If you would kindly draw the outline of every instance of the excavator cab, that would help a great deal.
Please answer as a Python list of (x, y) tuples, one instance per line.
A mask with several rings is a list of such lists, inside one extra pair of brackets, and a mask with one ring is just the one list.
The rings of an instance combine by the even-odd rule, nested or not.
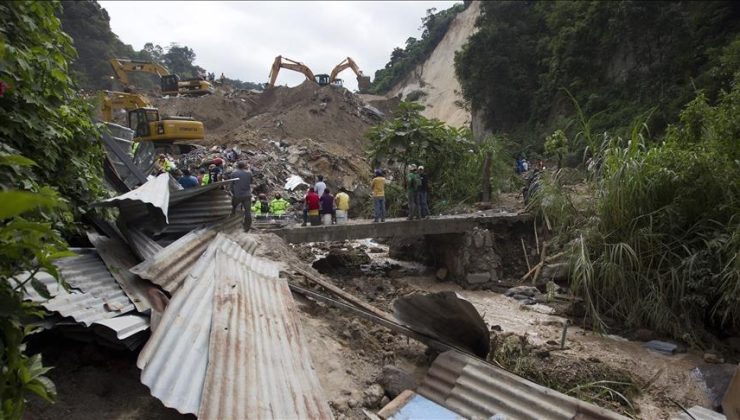
[(179, 83), (180, 81), (178, 76), (174, 74), (166, 75), (161, 76), (161, 91), (162, 95), (168, 95), (177, 96), (179, 92)]
[(343, 79), (336, 79), (332, 81), (331, 80), (331, 85), (337, 87), (343, 87)]
[(157, 109), (151, 108), (140, 108), (129, 111), (128, 122), (129, 128), (135, 131), (135, 138), (144, 137), (148, 137), (151, 135), (150, 128), (150, 123), (159, 121), (159, 113)]
[(314, 76), (314, 78), (315, 82), (321, 86), (325, 86), (330, 84), (330, 75), (326, 74), (318, 74)]

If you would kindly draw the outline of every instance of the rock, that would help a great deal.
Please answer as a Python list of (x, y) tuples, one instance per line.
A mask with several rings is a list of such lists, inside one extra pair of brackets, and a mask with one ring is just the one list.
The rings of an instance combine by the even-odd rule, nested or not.
[(378, 406), (385, 395), (385, 392), (382, 386), (376, 383), (368, 387), (363, 393), (363, 406), (369, 408), (374, 408)]
[(719, 364), (724, 363), (724, 357), (723, 359), (720, 355), (713, 353), (708, 352), (703, 355), (703, 358), (706, 363)]
[(350, 398), (347, 402), (347, 406), (350, 408), (356, 408), (359, 404), (359, 403), (356, 399), (352, 398)]
[(652, 340), (644, 344), (644, 346), (650, 349), (665, 353), (672, 354), (676, 353), (677, 349), (677, 345), (673, 343), (665, 342), (656, 340)]
[(568, 263), (556, 263), (552, 264), (548, 264), (543, 267), (540, 274), (542, 279), (549, 280), (562, 280), (567, 278), (568, 274)]
[(491, 276), (490, 272), (485, 272), (483, 273), (475, 273), (467, 274), (466, 279), (467, 283), (472, 284), (477, 284), (489, 282), (491, 278)]
[(511, 297), (517, 294), (522, 295), (529, 297), (535, 297), (539, 292), (538, 288), (531, 286), (516, 286), (509, 289), (505, 292), (505, 296)]
[(634, 339), (638, 341), (642, 341), (644, 342), (652, 340), (655, 338), (655, 332), (649, 329), (641, 328), (637, 330), (636, 330), (634, 334)]
[(414, 376), (410, 373), (402, 369), (392, 365), (388, 365), (383, 367), (379, 382), (387, 394), (391, 399), (395, 398), (402, 392), (407, 389), (412, 390), (416, 389), (417, 384)]
[(439, 268), (436, 272), (436, 278), (441, 281), (444, 281), (447, 276), (448, 272), (447, 268), (446, 268), (442, 267), (444, 268)]
[(391, 400), (386, 396), (383, 396), (383, 397), (380, 402), (380, 407), (384, 407), (388, 404), (389, 404)]

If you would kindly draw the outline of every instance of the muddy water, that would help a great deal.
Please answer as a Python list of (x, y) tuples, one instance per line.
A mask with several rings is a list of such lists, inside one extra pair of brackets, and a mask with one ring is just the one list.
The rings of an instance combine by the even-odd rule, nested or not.
[[(708, 406), (708, 401), (699, 386), (690, 376), (691, 370), (702, 363), (701, 354), (693, 352), (668, 355), (645, 349), (640, 342), (629, 341), (621, 337), (600, 335), (576, 326), (570, 326), (567, 332), (565, 349), (553, 352), (554, 356), (580, 364), (583, 359), (594, 358), (610, 366), (627, 370), (644, 389), (636, 401), (640, 418), (653, 419), (667, 419), (679, 412), (678, 407), (670, 400), (675, 400), (685, 407), (696, 405)], [(529, 341), (536, 345), (542, 345), (549, 341), (560, 342), (565, 318), (552, 314), (553, 310), (545, 305), (525, 306), (512, 299), (491, 291), (481, 290), (476, 291), (464, 290), (454, 283), (437, 281), (427, 267), (417, 263), (394, 260), (387, 255), (388, 247), (371, 240), (351, 241), (351, 247), (363, 247), (371, 258), (372, 263), (363, 268), (368, 277), (363, 277), (361, 281), (372, 282), (378, 267), (392, 266), (402, 274), (395, 280), (421, 292), (454, 291), (471, 302), (479, 311), (489, 327), (498, 326), (505, 332), (511, 332), (521, 335), (526, 334)], [(362, 360), (350, 358), (346, 363), (357, 365), (357, 370), (343, 381), (347, 385), (362, 386), (355, 374), (376, 372), (378, 368), (365, 366)], [(428, 365), (420, 364), (414, 365), (414, 361), (404, 360), (405, 365), (421, 376)], [(326, 349), (331, 348), (331, 343), (322, 343), (319, 347)], [(343, 382), (336, 377), (337, 384)], [(323, 323), (320, 319), (312, 322)], [(319, 356), (319, 366), (323, 357)]]

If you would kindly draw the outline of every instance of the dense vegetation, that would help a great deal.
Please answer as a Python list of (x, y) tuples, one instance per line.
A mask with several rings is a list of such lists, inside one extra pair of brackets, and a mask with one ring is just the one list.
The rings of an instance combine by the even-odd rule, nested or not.
[(5, 2), (0, 5), (0, 137), (0, 364), (0, 418), (21, 419), (29, 392), (50, 400), (55, 398), (54, 385), (43, 375), (49, 370), (42, 366), (40, 355), (29, 356), (25, 354), (24, 338), (35, 331), (43, 312), (34, 304), (22, 301), (25, 288), (32, 288), (44, 297), (49, 293), (36, 276), (41, 269), (56, 277), (57, 273), (51, 261), (68, 254), (60, 231), (73, 232), (84, 215), (86, 204), (102, 197), (101, 172), (101, 150), (94, 138), (97, 134), (91, 119), (89, 106), (76, 97), (68, 63), (76, 55), (70, 37), (61, 31), (61, 23), (54, 15), (60, 6), (58, 2)]
[[(137, 51), (130, 45), (123, 43), (110, 28), (110, 18), (106, 10), (93, 0), (83, 1), (64, 1), (63, 6), (58, 12), (64, 31), (72, 37), (78, 56), (72, 63), (71, 68), (81, 87), (92, 90), (119, 88), (111, 80), (113, 73), (108, 60), (112, 58), (122, 58), (147, 61), (153, 61), (163, 64), (171, 72), (185, 79), (197, 77), (199, 73), (205, 74), (206, 70), (195, 64), (196, 54), (192, 48), (174, 43), (164, 47), (150, 43), (145, 44), (142, 50)], [(152, 90), (160, 85), (155, 76), (144, 74), (131, 74), (132, 84), (143, 90)], [(227, 83), (238, 88), (253, 89), (262, 87), (258, 84), (229, 79)]]
[(531, 206), (543, 217), (547, 217), (559, 232), (558, 240), (565, 243), (571, 254), (571, 275), (573, 290), (585, 299), (587, 313), (597, 327), (609, 328), (624, 325), (634, 328), (646, 327), (696, 345), (711, 343), (713, 339), (704, 331), (730, 335), (740, 330), (740, 156), (740, 121), (737, 117), (740, 106), (740, 72), (737, 72), (732, 91), (719, 93), (715, 104), (711, 104), (706, 95), (701, 94), (686, 106), (676, 124), (669, 125), (660, 143), (649, 137), (642, 122), (634, 124), (629, 138), (608, 134), (594, 135), (585, 123), (580, 124), (583, 134), (602, 146), (590, 161), (592, 177), (589, 187), (595, 199), (575, 204), (577, 200), (560, 187), (557, 176), (546, 180)]
[(466, 5), (460, 3), (450, 8), (439, 12), (434, 8), (427, 10), (426, 16), (422, 18), (423, 33), (420, 40), (410, 36), (406, 41), (404, 48), (394, 48), (389, 61), (384, 68), (376, 71), (374, 79), (369, 92), (382, 94), (388, 91), (395, 85), (400, 82), (418, 65), (422, 63), (428, 58), (447, 32), (448, 27), (457, 14), (464, 10)]
[(740, 7), (737, 2), (725, 1), (698, 2), (632, 1), (562, 2), (528, 1), (482, 2), (482, 12), (477, 24), (479, 29), (456, 56), (455, 65), (464, 96), (474, 109), (482, 110), (486, 125), (495, 132), (508, 132), (525, 145), (541, 150), (545, 137), (556, 128), (564, 128), (567, 135), (572, 136), (577, 128), (566, 125), (575, 113), (565, 89), (574, 96), (586, 114), (592, 116), (591, 124), (594, 131), (608, 130), (623, 134), (636, 117), (652, 111), (649, 127), (653, 133), (660, 133), (668, 123), (674, 122), (681, 108), (694, 97), (696, 90), (703, 90), (709, 99), (715, 99), (721, 90), (729, 87), (734, 69), (740, 67)]
[[(394, 182), (388, 189), (388, 197), (389, 211), (392, 216), (401, 215), (401, 209), (406, 202), (403, 181), (409, 164), (422, 165), (430, 178), (430, 209), (433, 213), (448, 210), (462, 204), (471, 204), (481, 200), (482, 185), (486, 184), (494, 191), (512, 188), (513, 177), (504, 175), (510, 172), (506, 154), (503, 151), (503, 138), (492, 137), (480, 142), (473, 142), (470, 130), (451, 127), (436, 119), (429, 119), (420, 114), (424, 107), (414, 102), (401, 102), (394, 118), (369, 130), (367, 136), (370, 141), (369, 152), (374, 167), (391, 167), (398, 173), (399, 182)], [(486, 181), (482, 179), (483, 168), (488, 156), (489, 171)]]

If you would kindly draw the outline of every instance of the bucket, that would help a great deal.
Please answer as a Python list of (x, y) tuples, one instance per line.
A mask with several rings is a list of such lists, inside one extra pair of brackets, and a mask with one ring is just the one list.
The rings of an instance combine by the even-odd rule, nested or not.
[(336, 210), (336, 218), (337, 224), (339, 224), (346, 223), (348, 219), (347, 211), (343, 210)]
[(322, 217), (322, 224), (325, 225), (331, 225), (332, 223), (332, 214), (328, 213), (329, 214), (323, 214)]

